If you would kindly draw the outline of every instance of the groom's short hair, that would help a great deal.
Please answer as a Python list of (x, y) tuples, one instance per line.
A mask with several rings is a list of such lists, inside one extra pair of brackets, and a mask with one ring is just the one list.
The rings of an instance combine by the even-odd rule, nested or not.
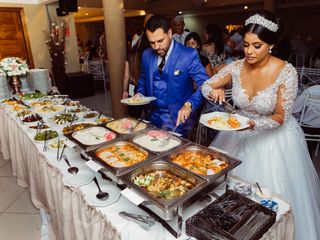
[(162, 28), (164, 33), (167, 33), (169, 31), (170, 27), (169, 21), (163, 16), (159, 15), (155, 15), (151, 17), (150, 18), (146, 24), (146, 29), (153, 33), (155, 31), (160, 28)]

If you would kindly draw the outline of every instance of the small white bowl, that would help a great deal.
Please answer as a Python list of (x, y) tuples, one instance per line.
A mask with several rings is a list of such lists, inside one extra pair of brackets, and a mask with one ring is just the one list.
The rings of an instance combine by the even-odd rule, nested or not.
[[(51, 139), (47, 139), (47, 144), (49, 144), (55, 140), (58, 139), (59, 135), (58, 133), (57, 137)], [(35, 134), (33, 138), (33, 139), (36, 143), (41, 144), (45, 143), (44, 142), (44, 140), (35, 140), (34, 137), (37, 135)], [(52, 130), (50, 131), (54, 131), (56, 130)], [(42, 132), (43, 134), (43, 131)]]
[[(95, 111), (89, 111), (91, 112), (87, 112), (87, 113), (83, 115), (83, 120), (88, 121), (94, 121), (98, 118), (99, 114), (99, 112)], [(95, 116), (91, 117), (86, 117), (87, 114), (95, 114)]]
[(69, 140), (66, 138), (58, 138), (56, 139), (55, 139), (48, 144), (48, 150), (51, 152), (57, 153), (58, 143), (59, 140), (60, 142), (60, 147), (59, 145), (60, 151), (59, 149), (60, 154), (61, 154), (64, 144), (66, 145), (64, 152), (64, 154), (69, 154), (77, 152), (77, 149), (74, 147), (70, 147), (68, 144)]

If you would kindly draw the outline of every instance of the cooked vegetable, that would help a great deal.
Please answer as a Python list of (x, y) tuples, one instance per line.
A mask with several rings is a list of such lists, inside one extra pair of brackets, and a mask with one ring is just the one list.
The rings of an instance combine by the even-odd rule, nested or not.
[(74, 124), (71, 126), (67, 126), (64, 128), (63, 129), (63, 134), (67, 134), (78, 131), (85, 128), (96, 125), (93, 123), (76, 123), (78, 124)]
[(183, 195), (187, 192), (196, 186), (192, 183), (183, 179), (176, 175), (168, 171), (162, 170), (156, 170), (148, 173), (139, 175), (131, 180), (137, 185), (145, 188), (148, 192), (157, 197), (163, 199), (168, 200), (179, 197)]
[[(73, 117), (73, 114), (69, 113), (64, 113), (57, 115), (53, 118), (56, 123), (59, 124), (63, 124), (71, 122)], [(76, 121), (79, 119), (76, 115), (73, 120)]]

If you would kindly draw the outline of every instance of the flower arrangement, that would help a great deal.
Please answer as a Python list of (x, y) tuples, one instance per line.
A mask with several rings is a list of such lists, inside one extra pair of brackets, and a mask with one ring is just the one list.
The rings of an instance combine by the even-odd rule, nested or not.
[(65, 76), (65, 67), (66, 61), (65, 63), (66, 47), (66, 37), (69, 37), (70, 35), (68, 23), (68, 19), (64, 18), (61, 24), (51, 23), (51, 27), (50, 32), (46, 32), (46, 39), (45, 41), (48, 47), (51, 59), (52, 65), (52, 71), (54, 79), (53, 79), (55, 84), (58, 88), (60, 92), (64, 93), (66, 88), (65, 81), (64, 82)]
[(17, 57), (6, 57), (0, 61), (0, 73), (3, 72), (8, 76), (18, 76), (25, 75), (29, 70), (28, 66), (25, 60), (23, 60)]
[(68, 33), (69, 29), (66, 20), (63, 20), (61, 24), (51, 23), (51, 29), (49, 33), (47, 31), (47, 38), (45, 41), (48, 47), (49, 52), (51, 57), (51, 61), (53, 62), (58, 59), (63, 61), (62, 62), (64, 63), (65, 53), (65, 44), (66, 36), (68, 36)]

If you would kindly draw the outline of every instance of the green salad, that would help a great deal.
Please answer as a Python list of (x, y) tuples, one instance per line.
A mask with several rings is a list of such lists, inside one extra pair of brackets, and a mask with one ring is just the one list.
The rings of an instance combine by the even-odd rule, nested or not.
[(57, 137), (58, 137), (58, 135), (57, 131), (47, 130), (39, 133), (38, 133), (34, 136), (34, 140), (41, 141), (45, 141), (45, 139), (48, 140), (53, 139)]
[(40, 92), (32, 92), (30, 93), (26, 93), (20, 97), (22, 100), (29, 100), (34, 99), (41, 98), (45, 96), (46, 95)]

